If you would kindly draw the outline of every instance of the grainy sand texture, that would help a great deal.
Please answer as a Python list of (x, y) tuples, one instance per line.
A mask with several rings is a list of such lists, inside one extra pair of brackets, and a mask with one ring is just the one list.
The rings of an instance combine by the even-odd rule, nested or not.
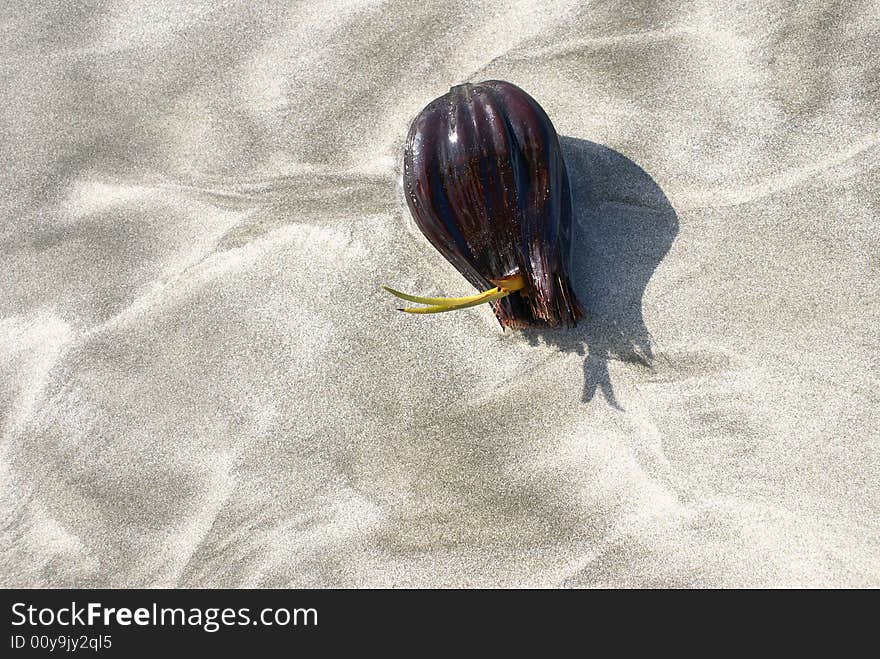
[[(0, 17), (0, 193), (0, 584), (7, 586), (414, 586), (637, 587), (880, 586), (880, 249), (877, 238), (880, 197), (880, 7), (877, 2), (521, 2), (58, 1), (4, 3)], [(488, 307), (422, 318), (400, 314), (380, 283), (424, 295), (465, 295), (474, 292), (415, 229), (401, 194), (402, 149), (410, 121), (424, 105), (456, 83), (505, 78), (541, 102), (561, 135), (576, 204), (571, 275), (590, 319), (569, 332), (502, 332)]]

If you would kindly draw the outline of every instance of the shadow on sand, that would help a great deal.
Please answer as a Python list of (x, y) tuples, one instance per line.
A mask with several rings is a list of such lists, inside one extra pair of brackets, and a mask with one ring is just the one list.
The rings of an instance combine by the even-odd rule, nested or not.
[(575, 291), (585, 310), (586, 318), (571, 330), (530, 330), (523, 333), (533, 345), (540, 341), (585, 356), (583, 401), (588, 402), (600, 390), (609, 404), (618, 409), (622, 409), (616, 399), (609, 374), (608, 361), (614, 359), (639, 363), (650, 367), (653, 357), (651, 338), (642, 316), (642, 298), (649, 279), (670, 248), (678, 232), (678, 217), (657, 183), (635, 163), (616, 151), (582, 139), (560, 136), (571, 184), (573, 209), (571, 278)]

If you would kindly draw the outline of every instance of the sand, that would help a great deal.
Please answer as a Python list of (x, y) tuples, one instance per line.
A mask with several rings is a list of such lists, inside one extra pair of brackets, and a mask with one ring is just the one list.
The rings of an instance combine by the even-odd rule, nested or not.
[[(579, 587), (880, 586), (880, 251), (876, 238), (880, 192), (880, 8), (877, 3), (578, 2), (150, 2), (21, 2), (2, 11), (0, 298), (0, 583), (4, 586), (286, 587), (467, 586)], [(590, 319), (567, 332), (503, 333), (487, 307), (424, 318), (400, 315), (380, 283), (422, 294), (465, 295), (473, 291), (414, 228), (401, 195), (401, 155), (408, 124), (421, 107), (456, 83), (494, 78), (515, 82), (543, 104), (563, 138), (576, 206), (572, 276)]]

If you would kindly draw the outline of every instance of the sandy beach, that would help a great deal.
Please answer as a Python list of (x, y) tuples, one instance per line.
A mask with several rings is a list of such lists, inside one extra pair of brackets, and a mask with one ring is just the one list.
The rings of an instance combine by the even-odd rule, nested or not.
[[(21, 2), (0, 9), (3, 97), (0, 101), (0, 251), (0, 585), (7, 587), (880, 587), (880, 212), (880, 5), (875, 1), (842, 3), (608, 2), (114, 1), (93, 3)], [(490, 79), (513, 81), (541, 103), (560, 134), (574, 199), (572, 281), (589, 317), (572, 330), (503, 332), (487, 306), (422, 318), (401, 314), (382, 284), (425, 295), (468, 295), (475, 291), (418, 233), (402, 196), (402, 152), (409, 124), (422, 107), (457, 83)]]

